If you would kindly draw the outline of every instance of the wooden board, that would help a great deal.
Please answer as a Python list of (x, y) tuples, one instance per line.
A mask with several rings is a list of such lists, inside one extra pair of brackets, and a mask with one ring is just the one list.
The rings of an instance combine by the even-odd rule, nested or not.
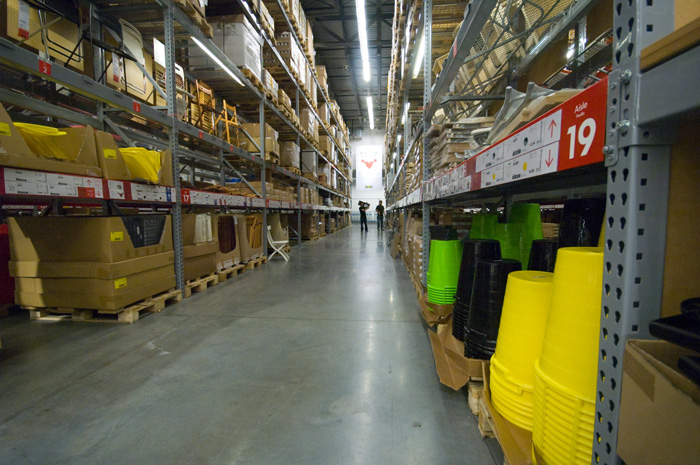
[(231, 277), (237, 276), (237, 275), (245, 270), (245, 265), (240, 264), (222, 270), (217, 272), (218, 283), (225, 281)]
[(676, 56), (700, 43), (700, 16), (696, 19), (642, 50), (640, 61), (640, 66), (642, 71), (648, 70)]
[(263, 256), (249, 261), (245, 264), (245, 269), (247, 270), (251, 270), (265, 263), (267, 263), (267, 257)]

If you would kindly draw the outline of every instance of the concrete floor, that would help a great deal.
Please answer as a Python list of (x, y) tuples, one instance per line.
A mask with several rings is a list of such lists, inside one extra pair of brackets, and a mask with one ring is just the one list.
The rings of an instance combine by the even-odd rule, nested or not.
[(331, 464), (450, 464), (503, 464), (503, 456), (494, 440), (482, 441), (464, 393), (451, 391), (438, 382), (427, 333), (410, 279), (401, 262), (389, 257), (382, 236), (373, 229), (365, 235), (355, 226), (317, 241), (294, 248), (289, 264), (276, 257), (271, 262), (130, 325), (30, 322), (24, 312), (0, 321), (0, 335), (5, 348), (0, 350), (0, 464), (258, 464), (262, 465)]

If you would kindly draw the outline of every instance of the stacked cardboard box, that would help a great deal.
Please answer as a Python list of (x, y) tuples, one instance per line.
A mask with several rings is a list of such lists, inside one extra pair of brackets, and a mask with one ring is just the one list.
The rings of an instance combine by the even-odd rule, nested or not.
[[(214, 36), (213, 41), (238, 68), (249, 70), (258, 80), (262, 82), (262, 72), (260, 50), (262, 39), (255, 31), (253, 27), (244, 15), (235, 15), (209, 18), (214, 30)], [(219, 67), (208, 55), (198, 47), (190, 48), (189, 64), (191, 68), (204, 67), (215, 68)]]
[[(278, 139), (278, 132), (272, 128), (269, 124), (265, 123), (265, 150), (266, 154), (270, 154), (279, 155), (280, 149)], [(260, 145), (260, 123), (244, 123), (242, 126), (258, 146)], [(259, 149), (252, 143), (248, 137), (241, 137), (241, 148), (250, 152), (259, 152)]]
[(11, 254), (10, 272), (16, 279), (15, 301), (22, 306), (95, 309), (109, 313), (175, 287), (173, 246), (170, 215), (139, 215), (118, 217), (20, 217), (8, 219)]
[(302, 52), (290, 32), (284, 32), (279, 34), (277, 40), (277, 50), (287, 65), (298, 77), (302, 78), (302, 63), (305, 63)]
[(267, 69), (263, 69), (263, 78), (262, 82), (266, 92), (274, 96), (275, 99), (278, 99), (279, 91), (279, 86), (276, 80), (272, 77), (270, 73)]
[(13, 303), (14, 301), (14, 281), (9, 273), (10, 249), (8, 230), (7, 225), (0, 225), (0, 306)]
[(328, 94), (328, 85), (327, 78), (328, 78), (327, 74), (326, 67), (321, 65), (316, 65), (316, 71), (319, 83), (320, 89), (326, 94)]
[(239, 236), (241, 243), (241, 262), (244, 263), (258, 258), (262, 256), (262, 214), (253, 214), (251, 215), (237, 215), (237, 220)]
[(280, 144), (281, 153), (280, 154), (280, 162), (281, 166), (286, 167), (292, 167), (298, 169), (300, 168), (300, 147), (293, 142), (289, 141), (285, 141)]

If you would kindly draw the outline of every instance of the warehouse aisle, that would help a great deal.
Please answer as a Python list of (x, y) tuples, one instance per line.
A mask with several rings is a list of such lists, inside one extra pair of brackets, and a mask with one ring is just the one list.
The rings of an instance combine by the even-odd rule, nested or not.
[(356, 226), (294, 249), (289, 264), (277, 259), (131, 325), (112, 325), (30, 322), (24, 314), (0, 321), (3, 348), (0, 352), (0, 463), (133, 464), (383, 464), (503, 464), (498, 446), (482, 440), (464, 395), (439, 385), (426, 332), (411, 282), (400, 261), (388, 256), (381, 235), (371, 228), (366, 236)]

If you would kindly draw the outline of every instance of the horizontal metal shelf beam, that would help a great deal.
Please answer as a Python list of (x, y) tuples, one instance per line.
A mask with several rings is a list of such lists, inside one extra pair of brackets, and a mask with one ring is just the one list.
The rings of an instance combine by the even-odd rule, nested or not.
[(638, 104), (638, 121), (641, 126), (663, 121), (689, 111), (700, 109), (700, 88), (697, 84), (697, 74), (700, 67), (700, 45), (680, 55), (643, 73), (640, 78), (640, 95), (644, 96)]

